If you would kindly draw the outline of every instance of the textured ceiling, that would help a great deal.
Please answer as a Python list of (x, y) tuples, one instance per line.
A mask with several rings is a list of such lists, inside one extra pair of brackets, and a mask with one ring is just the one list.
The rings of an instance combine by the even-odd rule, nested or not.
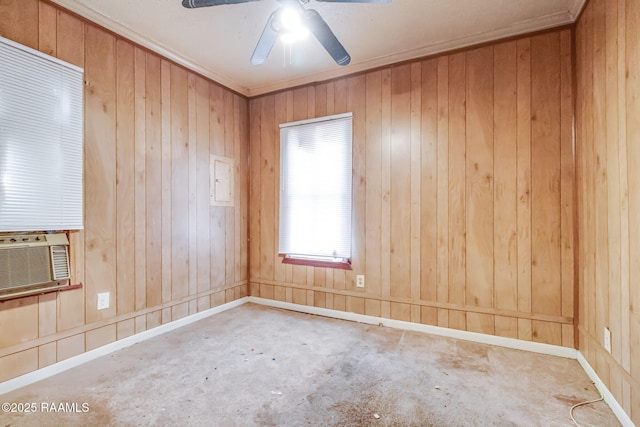
[(312, 0), (304, 7), (317, 9), (352, 56), (351, 65), (339, 67), (313, 37), (293, 45), (290, 49), (277, 42), (265, 64), (258, 66), (251, 65), (250, 58), (268, 17), (281, 4), (274, 0), (262, 0), (248, 3), (187, 10), (181, 6), (181, 0), (52, 0), (60, 5), (233, 89), (247, 96), (251, 96), (302, 84), (330, 78), (396, 62), (495, 39), (572, 23), (585, 0), (394, 0), (389, 4), (320, 3)]

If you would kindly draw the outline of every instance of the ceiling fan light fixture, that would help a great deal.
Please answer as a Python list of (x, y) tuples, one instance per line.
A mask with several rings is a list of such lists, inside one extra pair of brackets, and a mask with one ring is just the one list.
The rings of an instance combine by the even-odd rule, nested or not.
[[(312, 34), (339, 66), (347, 66), (351, 61), (351, 57), (326, 22), (316, 10), (304, 7), (310, 0), (276, 0), (283, 5), (271, 13), (257, 43), (250, 60), (253, 65), (260, 65), (264, 63), (278, 39), (285, 44), (289, 44), (303, 40)], [(187, 8), (195, 8), (252, 2), (260, 0), (182, 0), (182, 5)], [(320, 2), (349, 3), (389, 3), (393, 0), (316, 0)]]
[(280, 40), (285, 44), (292, 44), (306, 39), (309, 34), (309, 30), (302, 24), (302, 20), (299, 12), (297, 9), (290, 7), (283, 7), (280, 11), (276, 25), (277, 25)]
[(293, 30), (287, 31), (282, 31), (280, 34), (280, 40), (285, 44), (292, 44), (301, 41), (305, 40), (309, 35), (309, 30), (303, 26), (301, 26)]
[(295, 9), (291, 7), (283, 7), (279, 17), (279, 23), (281, 28), (287, 31), (292, 31), (301, 26), (301, 20), (299, 12)]

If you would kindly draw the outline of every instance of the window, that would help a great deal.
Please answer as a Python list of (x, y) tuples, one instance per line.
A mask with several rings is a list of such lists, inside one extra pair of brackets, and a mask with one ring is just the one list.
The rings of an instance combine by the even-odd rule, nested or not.
[(350, 269), (351, 245), (352, 173), (352, 113), (343, 114), (281, 125), (280, 138), (281, 138), (279, 252), (285, 255), (284, 263), (325, 266)]
[(0, 37), (0, 232), (11, 232), (54, 230), (74, 230), (83, 228), (83, 70), (77, 67)]

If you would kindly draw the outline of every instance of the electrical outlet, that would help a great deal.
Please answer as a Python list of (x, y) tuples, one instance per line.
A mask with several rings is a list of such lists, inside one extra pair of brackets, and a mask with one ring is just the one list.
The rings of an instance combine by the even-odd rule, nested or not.
[(108, 292), (104, 293), (99, 293), (97, 296), (97, 310), (100, 310), (109, 308), (110, 302), (110, 294), (111, 293)]
[(606, 350), (610, 353), (611, 353), (611, 333), (609, 328), (605, 327), (604, 330), (604, 346)]
[(359, 288), (364, 288), (365, 286), (365, 276), (363, 275), (357, 275), (356, 278), (356, 287)]

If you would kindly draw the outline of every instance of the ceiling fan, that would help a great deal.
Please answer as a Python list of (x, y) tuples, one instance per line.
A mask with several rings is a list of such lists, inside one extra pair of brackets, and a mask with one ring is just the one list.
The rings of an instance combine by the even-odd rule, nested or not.
[[(276, 0), (283, 5), (272, 13), (269, 17), (251, 58), (251, 63), (255, 65), (263, 64), (267, 58), (279, 36), (286, 40), (293, 41), (304, 36), (308, 32), (312, 33), (338, 65), (345, 66), (350, 63), (351, 57), (324, 20), (315, 9), (306, 9), (302, 6), (310, 0)], [(196, 8), (252, 2), (257, 0), (183, 0), (182, 5), (186, 8)], [(350, 3), (389, 3), (393, 0), (315, 0), (319, 2)]]

